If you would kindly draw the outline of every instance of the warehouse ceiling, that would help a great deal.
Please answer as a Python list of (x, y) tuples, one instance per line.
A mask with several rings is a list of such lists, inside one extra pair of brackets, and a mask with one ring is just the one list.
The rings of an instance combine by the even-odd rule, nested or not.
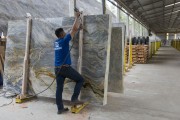
[(180, 0), (116, 0), (116, 2), (120, 5), (123, 3), (135, 14), (143, 21), (154, 31), (158, 33), (163, 32), (161, 33), (172, 32), (180, 32)]

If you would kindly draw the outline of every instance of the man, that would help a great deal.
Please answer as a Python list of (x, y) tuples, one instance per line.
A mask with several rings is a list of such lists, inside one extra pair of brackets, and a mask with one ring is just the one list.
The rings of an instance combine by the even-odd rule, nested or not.
[(80, 17), (80, 12), (76, 12), (76, 15), (74, 23), (72, 28), (70, 32), (66, 34), (63, 29), (64, 28), (60, 28), (56, 29), (55, 33), (58, 38), (54, 43), (55, 57), (55, 70), (57, 86), (56, 91), (56, 102), (58, 110), (58, 114), (68, 111), (68, 108), (64, 108), (62, 97), (63, 87), (65, 78), (68, 78), (74, 80), (76, 83), (74, 90), (74, 92), (71, 98), (71, 102), (75, 102), (74, 103), (78, 102), (78, 97), (80, 93), (80, 91), (84, 81), (83, 77), (75, 70), (70, 66), (71, 64), (71, 60), (69, 48), (69, 44), (70, 40), (74, 37), (75, 34), (78, 30), (80, 26), (79, 15)]

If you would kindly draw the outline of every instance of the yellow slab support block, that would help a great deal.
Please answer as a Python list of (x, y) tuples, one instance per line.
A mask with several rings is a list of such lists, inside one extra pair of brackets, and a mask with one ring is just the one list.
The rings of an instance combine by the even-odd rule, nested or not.
[(75, 105), (71, 107), (71, 112), (77, 114), (78, 113), (85, 107), (90, 103), (88, 102), (87, 102), (83, 104), (78, 106), (79, 105)]

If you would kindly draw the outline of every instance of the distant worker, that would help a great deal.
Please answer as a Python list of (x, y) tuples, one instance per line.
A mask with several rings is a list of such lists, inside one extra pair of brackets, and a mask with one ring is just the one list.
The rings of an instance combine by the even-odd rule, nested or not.
[(56, 113), (60, 114), (64, 112), (68, 111), (68, 108), (64, 108), (63, 102), (62, 99), (62, 95), (64, 83), (65, 78), (68, 78), (74, 80), (76, 83), (74, 90), (74, 92), (71, 98), (71, 102), (76, 103), (80, 102), (78, 99), (78, 97), (80, 93), (80, 91), (83, 85), (84, 80), (82, 76), (75, 70), (70, 66), (71, 64), (71, 60), (69, 48), (69, 43), (79, 29), (81, 25), (79, 18), (80, 16), (80, 12), (76, 12), (75, 19), (73, 26), (70, 32), (71, 33), (65, 33), (62, 27), (55, 30), (55, 35), (56, 35), (58, 39), (54, 41), (55, 59), (55, 70), (57, 87), (56, 90), (56, 102), (58, 110), (58, 112)]
[(164, 39), (163, 42), (164, 46), (166, 46), (166, 39)]

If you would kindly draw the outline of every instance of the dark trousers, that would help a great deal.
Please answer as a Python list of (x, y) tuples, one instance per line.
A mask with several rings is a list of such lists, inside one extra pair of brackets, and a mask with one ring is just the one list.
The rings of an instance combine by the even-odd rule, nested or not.
[(0, 72), (0, 86), (4, 85), (3, 84), (3, 78)]
[(75, 70), (70, 66), (63, 66), (60, 68), (55, 68), (56, 80), (57, 87), (56, 88), (56, 102), (58, 109), (59, 110), (64, 109), (64, 107), (62, 99), (62, 95), (64, 83), (65, 78), (68, 78), (74, 80), (76, 83), (74, 90), (74, 92), (71, 98), (71, 101), (77, 100), (80, 93), (80, 91), (84, 81), (83, 77)]

